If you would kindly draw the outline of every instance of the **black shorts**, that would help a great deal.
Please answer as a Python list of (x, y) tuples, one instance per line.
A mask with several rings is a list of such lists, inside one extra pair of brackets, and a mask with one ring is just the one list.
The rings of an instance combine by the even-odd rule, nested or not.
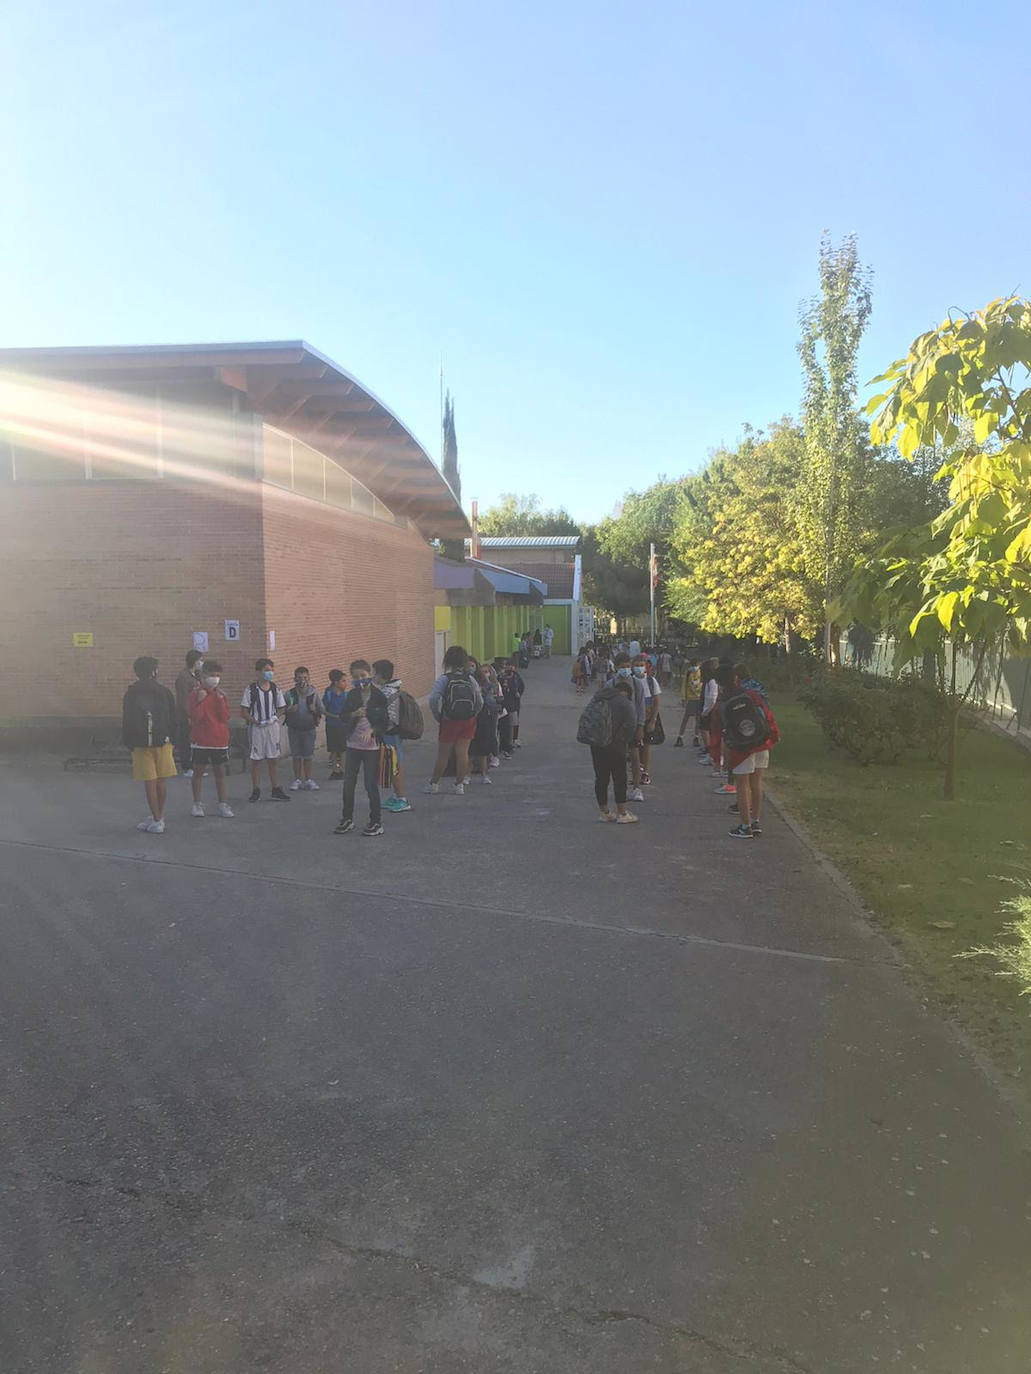
[(191, 745), (191, 762), (194, 767), (201, 765), (210, 767), (229, 766), (230, 761), (228, 748), (213, 748)]

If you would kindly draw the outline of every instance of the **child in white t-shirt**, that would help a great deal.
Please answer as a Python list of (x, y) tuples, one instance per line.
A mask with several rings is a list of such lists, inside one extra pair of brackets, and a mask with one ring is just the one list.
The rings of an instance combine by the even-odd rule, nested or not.
[(266, 763), (272, 799), (279, 801), (290, 801), (289, 797), (278, 784), (277, 763), (281, 750), (281, 720), (286, 709), (286, 699), (274, 681), (274, 664), (269, 658), (256, 660), (255, 667), (257, 678), (244, 691), (241, 701), (241, 714), (248, 724), (249, 756), (251, 764), (252, 790), (249, 800), (257, 803), (261, 794), (259, 782), (262, 761)]

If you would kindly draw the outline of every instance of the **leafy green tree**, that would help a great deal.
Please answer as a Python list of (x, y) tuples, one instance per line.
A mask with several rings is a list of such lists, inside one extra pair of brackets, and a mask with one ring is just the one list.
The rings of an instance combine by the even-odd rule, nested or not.
[[(992, 645), (1002, 643), (1015, 652), (1028, 652), (1031, 627), (1031, 302), (1013, 297), (994, 300), (983, 311), (946, 319), (939, 327), (916, 338), (905, 358), (897, 361), (876, 381), (891, 383), (890, 389), (871, 400), (869, 409), (876, 413), (871, 430), (875, 442), (897, 441), (899, 452), (909, 458), (924, 449), (945, 449), (936, 480), (948, 483), (948, 506), (933, 521), (913, 529), (857, 568), (845, 597), (854, 609), (877, 614), (895, 630), (900, 663), (925, 649), (938, 653), (945, 642), (953, 658), (948, 693), (950, 711), (945, 796), (954, 797), (959, 716), (967, 695), (955, 691), (955, 663), (958, 650), (970, 646), (978, 670)], [(964, 443), (964, 422), (971, 424), (973, 443)]]
[(767, 643), (813, 637), (822, 619), (820, 590), (807, 575), (797, 523), (798, 476), (804, 462), (804, 438), (799, 428), (785, 417), (766, 433), (749, 431), (738, 449), (715, 454), (703, 474), (685, 486), (683, 505), (673, 539), (674, 561), (680, 574), (671, 585), (668, 601), (673, 613), (697, 620), (703, 630), (742, 637), (755, 636)]
[(487, 510), (480, 517), (479, 524), (480, 534), (488, 536), (572, 535), (580, 533), (580, 526), (564, 508), (542, 510), (540, 498), (535, 494), (523, 496), (512, 493), (503, 493), (497, 504)]
[[(840, 589), (858, 557), (863, 519), (862, 504), (869, 459), (864, 428), (857, 410), (856, 362), (858, 349), (871, 309), (870, 273), (859, 261), (855, 237), (850, 235), (836, 248), (825, 234), (821, 242), (819, 258), (820, 294), (803, 306), (800, 316), (801, 336), (798, 346), (805, 382), (802, 418), (805, 442), (800, 530), (808, 575), (822, 587), (825, 608)], [(835, 655), (836, 639), (828, 612), (824, 613), (824, 655), (829, 663)]]
[(621, 622), (646, 611), (649, 603), (647, 566), (625, 563), (611, 557), (601, 545), (598, 526), (590, 526), (583, 529), (580, 548), (582, 555), (583, 594), (585, 602)]

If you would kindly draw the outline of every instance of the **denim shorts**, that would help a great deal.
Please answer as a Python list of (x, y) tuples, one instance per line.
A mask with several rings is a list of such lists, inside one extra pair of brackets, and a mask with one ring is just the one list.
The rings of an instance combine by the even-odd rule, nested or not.
[(288, 726), (289, 751), (291, 758), (308, 759), (313, 757), (316, 733), (316, 729), (298, 729)]

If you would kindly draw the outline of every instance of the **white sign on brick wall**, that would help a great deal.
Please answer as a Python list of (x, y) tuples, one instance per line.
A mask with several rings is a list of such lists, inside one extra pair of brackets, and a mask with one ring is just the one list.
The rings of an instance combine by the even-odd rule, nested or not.
[(240, 621), (227, 619), (224, 622), (224, 636), (226, 641), (235, 642), (239, 641), (240, 635)]

